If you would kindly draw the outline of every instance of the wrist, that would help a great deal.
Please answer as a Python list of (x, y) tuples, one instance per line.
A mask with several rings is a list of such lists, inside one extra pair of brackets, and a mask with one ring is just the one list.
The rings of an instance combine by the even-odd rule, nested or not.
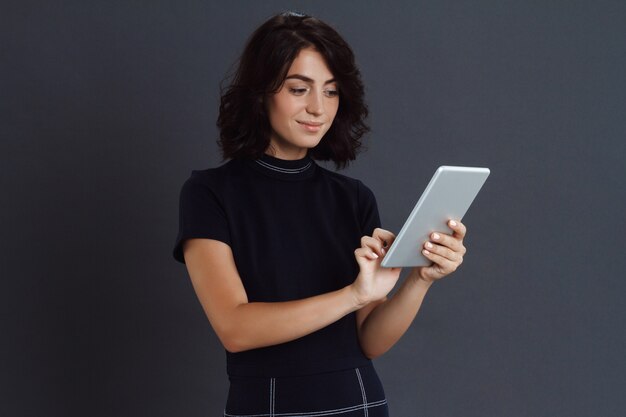
[(410, 277), (414, 282), (415, 284), (423, 287), (428, 288), (434, 283), (434, 280), (428, 279), (423, 276), (422, 275), (423, 267), (415, 267), (410, 275)]
[(354, 310), (358, 310), (368, 304), (368, 302), (365, 297), (361, 294), (354, 283), (347, 286), (346, 288), (351, 296), (352, 305)]

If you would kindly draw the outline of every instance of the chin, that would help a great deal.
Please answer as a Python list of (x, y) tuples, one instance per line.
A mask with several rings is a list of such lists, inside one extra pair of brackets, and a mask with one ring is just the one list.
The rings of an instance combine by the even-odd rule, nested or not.
[(310, 149), (315, 147), (321, 142), (321, 138), (319, 139), (315, 139), (309, 138), (298, 142), (297, 146)]
[(316, 147), (320, 144), (321, 140), (317, 141), (306, 146), (307, 148), (312, 149)]

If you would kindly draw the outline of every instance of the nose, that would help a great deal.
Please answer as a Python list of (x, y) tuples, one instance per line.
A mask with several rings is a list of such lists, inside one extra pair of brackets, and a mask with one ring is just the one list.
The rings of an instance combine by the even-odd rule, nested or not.
[(306, 110), (308, 114), (309, 113), (318, 116), (324, 113), (324, 106), (322, 94), (320, 92), (313, 90), (308, 98)]

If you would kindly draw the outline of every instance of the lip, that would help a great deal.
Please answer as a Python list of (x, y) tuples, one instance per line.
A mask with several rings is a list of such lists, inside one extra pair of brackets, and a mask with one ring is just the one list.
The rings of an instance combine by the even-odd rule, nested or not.
[(305, 121), (297, 121), (298, 123), (309, 126), (313, 126), (318, 127), (322, 125), (324, 123), (319, 122)]
[(320, 131), (323, 124), (324, 123), (316, 122), (311, 122), (297, 121), (303, 128), (305, 131), (315, 133)]

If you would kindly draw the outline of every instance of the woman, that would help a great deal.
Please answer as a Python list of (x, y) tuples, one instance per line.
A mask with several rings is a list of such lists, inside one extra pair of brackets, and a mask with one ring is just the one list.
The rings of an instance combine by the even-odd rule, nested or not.
[(174, 251), (175, 259), (185, 263), (199, 300), (215, 332), (226, 349), (230, 387), (224, 414), (228, 416), (320, 415), (363, 416), (388, 416), (387, 401), (370, 359), (380, 356), (395, 344), (411, 324), (431, 283), (454, 271), (463, 261), (465, 227), (459, 222), (449, 222), (453, 234), (435, 233), (422, 252), (434, 262), (431, 267), (414, 268), (392, 299), (386, 297), (398, 280), (402, 268), (381, 268), (380, 263), (395, 234), (381, 228), (376, 201), (372, 191), (360, 181), (317, 166), (314, 160), (333, 160), (339, 169), (355, 158), (363, 134), (368, 131), (362, 85), (351, 49), (335, 30), (313, 17), (292, 13), (273, 16), (252, 34), (241, 58), (234, 79), (222, 97), (219, 116), (220, 144), (226, 163), (219, 167), (193, 172), (180, 191), (180, 228)]

